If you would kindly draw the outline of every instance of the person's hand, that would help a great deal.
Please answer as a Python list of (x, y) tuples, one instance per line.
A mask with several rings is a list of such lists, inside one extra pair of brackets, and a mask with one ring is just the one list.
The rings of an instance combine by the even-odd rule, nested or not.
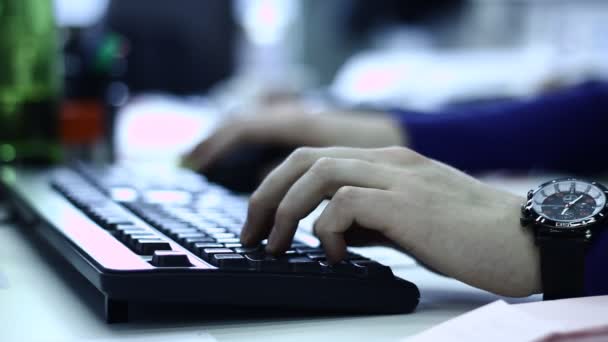
[(299, 221), (310, 213), (325, 198), (331, 199), (314, 225), (314, 231), (322, 243), (329, 262), (334, 263), (344, 258), (350, 234), (354, 232), (360, 236), (361, 228), (391, 241), (433, 269), (474, 286), (504, 295), (523, 296), (539, 292), (540, 285), (538, 256), (531, 233), (519, 225), (520, 205), (524, 199), (493, 188), (453, 168), (422, 156), (406, 148), (394, 147), (376, 149), (334, 148), (299, 148), (269, 174), (250, 198), (247, 220), (241, 235), (241, 241), (246, 245), (255, 245), (268, 237), (267, 251), (274, 254), (281, 253), (289, 248)]
[(366, 113), (331, 111), (313, 114), (308, 112), (305, 107), (294, 103), (268, 106), (254, 111), (258, 114), (246, 116), (236, 116), (226, 121), (210, 136), (195, 147), (184, 159), (184, 164), (193, 169), (203, 171), (209, 168), (212, 164), (240, 146), (250, 144), (265, 144), (282, 145), (291, 147), (306, 146), (341, 146), (364, 147), (381, 147), (395, 145), (402, 145), (406, 143), (404, 135), (398, 124), (388, 115), (384, 113)]

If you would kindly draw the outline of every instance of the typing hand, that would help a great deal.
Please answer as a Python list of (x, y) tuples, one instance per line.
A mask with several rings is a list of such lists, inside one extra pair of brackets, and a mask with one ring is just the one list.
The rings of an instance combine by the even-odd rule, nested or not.
[(246, 245), (254, 245), (268, 237), (267, 251), (271, 253), (281, 253), (289, 248), (299, 221), (310, 213), (325, 198), (331, 199), (315, 224), (314, 231), (322, 243), (329, 262), (339, 262), (345, 255), (347, 242), (353, 227), (363, 227), (392, 242), (434, 269), (472, 285), (504, 295), (523, 296), (538, 292), (540, 287), (537, 252), (531, 234), (519, 225), (519, 207), (524, 199), (495, 189), (450, 167), (422, 156), (405, 148), (395, 147), (376, 149), (332, 148), (300, 148), (269, 174), (256, 191), (251, 195), (247, 220), (240, 239)]
[(394, 145), (402, 145), (404, 141), (403, 134), (396, 123), (387, 115), (379, 113), (356, 113), (335, 111), (324, 113), (312, 114), (302, 106), (291, 103), (264, 107), (256, 110), (256, 114), (248, 116), (238, 116), (228, 120), (210, 136), (193, 149), (184, 159), (184, 164), (199, 171), (204, 171), (230, 152), (243, 145), (252, 144), (265, 145), (263, 144), (282, 145), (291, 147), (304, 146), (327, 146), (380, 147)]

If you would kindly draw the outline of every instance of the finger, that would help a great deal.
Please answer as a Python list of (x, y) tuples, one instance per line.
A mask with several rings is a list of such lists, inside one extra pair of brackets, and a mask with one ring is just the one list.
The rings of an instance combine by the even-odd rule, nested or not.
[(340, 188), (315, 223), (314, 231), (321, 242), (330, 263), (336, 263), (344, 259), (346, 252), (345, 233), (356, 224), (385, 235), (385, 231), (395, 223), (395, 201), (391, 191), (347, 186)]
[(274, 221), (274, 215), (280, 202), (294, 182), (298, 179), (319, 159), (323, 157), (365, 160), (369, 162), (392, 164), (403, 164), (412, 163), (420, 158), (418, 154), (402, 148), (392, 148), (370, 149), (339, 147), (317, 148), (304, 147), (298, 149), (269, 174), (250, 198), (247, 220), (241, 234), (241, 242), (249, 245), (258, 243), (268, 235)]
[(235, 148), (242, 142), (242, 127), (238, 124), (234, 123), (232, 124), (227, 124), (219, 128), (210, 136), (194, 148), (192, 152), (189, 153), (185, 159), (185, 163), (191, 168), (200, 171), (207, 169), (212, 164)]
[(388, 167), (357, 159), (341, 159), (324, 157), (317, 160), (307, 172), (293, 184), (281, 201), (275, 215), (274, 227), (269, 236), (267, 250), (272, 253), (277, 253), (287, 250), (290, 246), (299, 222), (318, 206), (323, 199), (330, 197), (340, 188), (344, 186), (351, 186), (371, 188), (389, 189), (391, 180), (391, 171)]
[(205, 170), (215, 162), (239, 146), (245, 144), (274, 144), (305, 145), (310, 135), (307, 129), (303, 128), (305, 125), (305, 120), (288, 116), (284, 116), (273, 114), (268, 116), (258, 115), (250, 117), (241, 117), (232, 119), (225, 123), (208, 138), (200, 144), (186, 157), (185, 162), (190, 167), (200, 171)]

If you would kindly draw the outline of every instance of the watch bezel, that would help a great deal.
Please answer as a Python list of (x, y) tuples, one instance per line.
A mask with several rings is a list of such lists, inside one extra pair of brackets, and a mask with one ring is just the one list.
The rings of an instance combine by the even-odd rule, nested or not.
[(599, 188), (608, 199), (608, 188), (598, 182), (571, 177), (565, 177), (548, 181), (543, 183), (536, 188), (528, 192), (526, 201), (522, 206), (522, 218), (521, 220), (523, 225), (531, 225), (548, 230), (552, 233), (561, 233), (566, 234), (570, 233), (585, 232), (595, 225), (604, 221), (608, 215), (608, 200), (603, 207), (597, 214), (587, 218), (570, 222), (559, 221), (547, 218), (534, 210), (533, 205), (533, 198), (535, 194), (547, 186), (558, 182), (571, 181), (585, 182)]

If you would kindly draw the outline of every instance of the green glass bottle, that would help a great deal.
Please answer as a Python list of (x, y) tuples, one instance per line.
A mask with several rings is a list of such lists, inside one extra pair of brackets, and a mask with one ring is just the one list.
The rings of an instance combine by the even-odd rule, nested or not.
[(61, 77), (61, 67), (57, 36), (51, 0), (0, 0), (0, 164), (11, 163), (53, 163), (61, 160), (61, 152), (59, 136), (59, 104), (62, 86)]

